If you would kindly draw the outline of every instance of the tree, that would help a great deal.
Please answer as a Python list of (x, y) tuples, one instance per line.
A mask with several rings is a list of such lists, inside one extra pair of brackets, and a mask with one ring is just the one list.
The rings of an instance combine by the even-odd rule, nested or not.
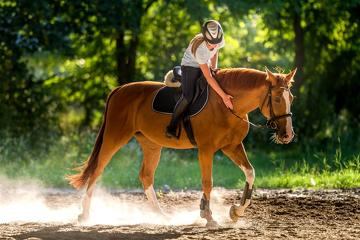
[(24, 132), (46, 130), (53, 118), (51, 109), (55, 107), (54, 105), (55, 99), (47, 94), (47, 90), (42, 87), (42, 79), (34, 79), (34, 77), (27, 69), (27, 61), (26, 57), (37, 51), (43, 50), (54, 49), (61, 50), (65, 52), (69, 50), (69, 41), (66, 37), (69, 32), (65, 22), (60, 18), (58, 18), (57, 12), (60, 7), (60, 2), (36, 1), (10, 1), (0, 2), (0, 35), (2, 36), (0, 42), (0, 54), (1, 58), (0, 71), (0, 111), (3, 113), (0, 118), (0, 122), (3, 129), (11, 129), (15, 134), (19, 135)]

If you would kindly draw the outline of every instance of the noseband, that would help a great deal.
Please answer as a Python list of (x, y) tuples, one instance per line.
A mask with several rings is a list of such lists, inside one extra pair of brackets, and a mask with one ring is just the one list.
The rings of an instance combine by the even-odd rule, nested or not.
[[(274, 129), (274, 130), (278, 129), (278, 125), (277, 122), (278, 120), (283, 118), (292, 117), (292, 112), (287, 113), (283, 115), (276, 116), (273, 110), (272, 99), (272, 88), (273, 88), (270, 84), (268, 91), (268, 103), (270, 115), (270, 119), (267, 120), (266, 125), (267, 128)], [(281, 87), (279, 88), (283, 89), (287, 91), (289, 91), (291, 90), (287, 87)], [(265, 98), (260, 109), (261, 112), (262, 110), (263, 106), (266, 100), (266, 98)]]
[[(292, 112), (287, 113), (283, 115), (276, 116), (273, 110), (272, 101), (272, 85), (270, 84), (267, 95), (268, 97), (268, 103), (270, 115), (270, 119), (267, 119), (267, 121), (265, 125), (257, 124), (255, 124), (239, 116), (232, 110), (230, 110), (232, 114), (236, 116), (238, 118), (243, 120), (244, 121), (257, 128), (267, 128), (277, 130), (278, 128), (278, 120), (283, 118), (292, 117)], [(262, 112), (262, 110), (267, 98), (265, 96), (265, 98), (262, 104), (261, 105), (260, 111)], [(285, 90), (289, 91), (291, 90), (287, 87), (279, 87)]]

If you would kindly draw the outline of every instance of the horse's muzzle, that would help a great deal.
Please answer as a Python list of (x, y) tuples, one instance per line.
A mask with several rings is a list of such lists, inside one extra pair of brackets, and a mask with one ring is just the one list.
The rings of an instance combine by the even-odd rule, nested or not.
[(279, 137), (279, 141), (280, 139), (281, 143), (286, 144), (290, 143), (294, 138), (295, 134), (293, 129), (292, 129), (290, 134), (286, 132), (282, 134)]

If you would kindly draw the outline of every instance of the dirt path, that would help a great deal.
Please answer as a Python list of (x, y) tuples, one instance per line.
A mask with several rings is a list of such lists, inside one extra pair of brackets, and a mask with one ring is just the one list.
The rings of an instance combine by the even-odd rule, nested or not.
[[(198, 217), (199, 212), (198, 208), (201, 193), (196, 191), (176, 192), (161, 195), (160, 201), (166, 212), (175, 218), (174, 222), (161, 220), (148, 213), (144, 195), (139, 192), (125, 192), (97, 193), (99, 198), (95, 199), (92, 209), (92, 220), (86, 226), (78, 225), (75, 221), (80, 199), (80, 195), (71, 191), (64, 191), (50, 190), (39, 192), (35, 196), (44, 206), (29, 198), (25, 201), (13, 206), (14, 216), (21, 206), (26, 206), (18, 217), (9, 217), (9, 204), (16, 202), (16, 199), (0, 197), (0, 239), (128, 239), (229, 239), (360, 239), (360, 189), (348, 190), (308, 191), (276, 190), (256, 190), (253, 202), (243, 218), (236, 224), (231, 223), (227, 215), (230, 206), (239, 195), (238, 191), (217, 189), (214, 194), (211, 205), (216, 219), (223, 226), (219, 229), (209, 230), (204, 227), (205, 222)], [(40, 210), (31, 211), (38, 207)]]

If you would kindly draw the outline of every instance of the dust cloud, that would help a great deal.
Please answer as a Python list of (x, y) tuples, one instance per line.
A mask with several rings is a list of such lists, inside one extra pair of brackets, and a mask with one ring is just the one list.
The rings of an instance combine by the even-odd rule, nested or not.
[[(77, 217), (81, 210), (81, 202), (83, 193), (68, 189), (52, 189), (46, 188), (39, 182), (32, 180), (10, 180), (4, 177), (0, 177), (0, 224), (5, 223), (13, 223), (36, 222), (46, 223), (77, 224)], [(88, 221), (80, 225), (90, 226), (99, 224), (112, 225), (156, 224), (161, 225), (180, 225), (197, 224), (204, 225), (206, 221), (199, 217), (199, 205), (201, 196), (197, 199), (187, 200), (185, 204), (176, 204), (176, 198), (181, 199), (181, 192), (171, 192), (166, 195), (166, 198), (173, 199), (174, 204), (165, 204), (168, 206), (164, 211), (170, 218), (165, 218), (152, 211), (150, 206), (144, 197), (131, 199), (128, 194), (114, 194), (110, 191), (98, 187), (94, 193), (90, 210), (90, 217)], [(221, 190), (215, 190), (212, 194), (211, 206), (214, 218), (221, 223), (228, 221), (228, 212), (229, 206), (224, 206), (224, 201), (221, 196)]]

